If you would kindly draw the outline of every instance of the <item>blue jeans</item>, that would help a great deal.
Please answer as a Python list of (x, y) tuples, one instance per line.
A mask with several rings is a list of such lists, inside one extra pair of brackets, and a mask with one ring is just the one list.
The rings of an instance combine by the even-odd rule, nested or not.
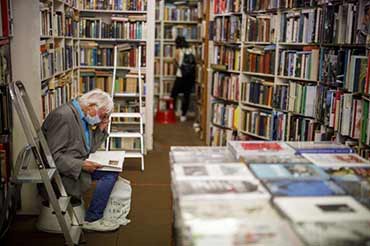
[(96, 171), (91, 174), (92, 180), (97, 180), (96, 187), (95, 192), (94, 190), (93, 196), (88, 209), (85, 216), (85, 221), (92, 222), (98, 220), (102, 218), (112, 190), (119, 174), (119, 172), (100, 171)]

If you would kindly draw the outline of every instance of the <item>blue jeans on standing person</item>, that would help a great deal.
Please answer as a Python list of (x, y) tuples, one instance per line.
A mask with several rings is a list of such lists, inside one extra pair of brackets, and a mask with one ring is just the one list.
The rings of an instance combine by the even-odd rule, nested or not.
[(96, 187), (95, 192), (94, 190), (93, 196), (88, 209), (85, 216), (85, 221), (92, 222), (98, 220), (102, 218), (112, 190), (119, 174), (119, 172), (99, 171), (95, 171), (91, 174), (92, 180), (97, 180)]

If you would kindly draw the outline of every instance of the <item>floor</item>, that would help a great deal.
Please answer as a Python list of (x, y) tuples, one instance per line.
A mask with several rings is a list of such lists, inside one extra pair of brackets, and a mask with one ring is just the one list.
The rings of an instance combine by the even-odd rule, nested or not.
[[(171, 145), (203, 145), (193, 130), (191, 122), (187, 122), (168, 125), (156, 125), (154, 131), (154, 149), (147, 154), (145, 158), (145, 172), (140, 172), (140, 163), (132, 160), (125, 162), (125, 167), (121, 176), (131, 181), (132, 189), (132, 197), (131, 210), (128, 217), (132, 221), (128, 225), (120, 227), (118, 231), (107, 233), (84, 233), (87, 240), (87, 245), (121, 246), (168, 246), (173, 245), (172, 238), (172, 209), (170, 183), (169, 150)], [(1, 245), (31, 246), (36, 245), (63, 245), (64, 241), (63, 236), (56, 234), (50, 234), (37, 231), (34, 225), (37, 218), (34, 216), (17, 216), (5, 240)], [(87, 197), (91, 196), (91, 192)]]

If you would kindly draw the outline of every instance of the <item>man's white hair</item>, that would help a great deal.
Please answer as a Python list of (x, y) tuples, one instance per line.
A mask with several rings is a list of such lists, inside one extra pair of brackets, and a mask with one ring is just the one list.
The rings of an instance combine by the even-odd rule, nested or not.
[(86, 107), (92, 104), (94, 104), (97, 106), (98, 110), (101, 109), (105, 110), (106, 112), (111, 113), (113, 110), (113, 105), (114, 107), (113, 101), (110, 95), (102, 90), (100, 89), (94, 89), (84, 94), (80, 97), (79, 96), (78, 101), (81, 105)]

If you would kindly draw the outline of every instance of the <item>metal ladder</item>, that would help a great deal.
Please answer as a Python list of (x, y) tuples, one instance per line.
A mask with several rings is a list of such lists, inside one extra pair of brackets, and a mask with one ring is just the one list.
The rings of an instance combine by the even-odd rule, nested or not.
[[(79, 221), (71, 204), (70, 199), (65, 190), (62, 181), (51, 154), (32, 105), (28, 95), (22, 82), (18, 81), (9, 83), (9, 88), (11, 99), (18, 115), (27, 139), (28, 144), (22, 149), (17, 158), (14, 175), (11, 178), (12, 182), (19, 184), (28, 183), (40, 183), (44, 184), (49, 199), (49, 203), (55, 214), (65, 239), (65, 243), (70, 246), (85, 242), (81, 225), (83, 221)], [(28, 167), (33, 159), (36, 164), (37, 168)], [(56, 192), (60, 193), (60, 197), (57, 197)], [(69, 222), (67, 222), (66, 216), (68, 216)], [(53, 189), (52, 180), (55, 184)]]
[[(110, 116), (108, 128), (108, 133), (109, 135), (106, 141), (106, 152), (110, 149), (111, 138), (119, 138), (124, 139), (131, 138), (140, 139), (140, 151), (129, 151), (125, 150), (125, 158), (139, 158), (141, 161), (141, 171), (144, 171), (144, 156), (145, 152), (144, 143), (144, 118), (143, 105), (142, 96), (143, 98), (142, 89), (142, 80), (143, 76), (141, 70), (141, 61), (142, 47), (138, 44), (137, 75), (126, 74), (126, 78), (136, 78), (138, 81), (138, 93), (119, 93), (115, 92), (115, 83), (117, 75), (117, 60), (118, 52), (130, 49), (134, 47), (127, 47), (127, 43), (123, 45), (116, 45), (114, 48), (114, 64), (112, 84), (111, 95), (114, 102), (116, 98), (133, 97), (139, 97), (139, 112), (113, 112)], [(126, 131), (112, 132), (112, 118), (129, 119), (139, 119), (139, 132)]]

